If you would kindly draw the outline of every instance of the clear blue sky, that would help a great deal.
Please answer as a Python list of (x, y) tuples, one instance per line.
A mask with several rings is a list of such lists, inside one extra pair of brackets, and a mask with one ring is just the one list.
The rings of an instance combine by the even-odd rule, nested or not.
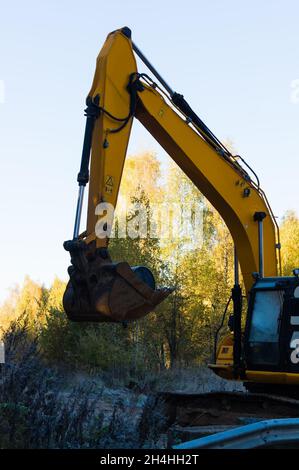
[[(140, 1), (67, 0), (19, 1), (1, 2), (0, 31), (0, 102), (0, 144), (1, 166), (0, 203), (1, 214), (0, 277), (0, 301), (7, 295), (7, 288), (28, 274), (34, 279), (50, 283), (55, 274), (65, 279), (68, 257), (61, 244), (72, 235), (77, 186), (75, 182), (80, 158), (84, 125), (84, 101), (92, 80), (96, 56), (108, 32), (126, 25), (132, 28), (134, 40), (176, 90), (182, 93), (220, 139), (231, 139), (237, 149), (257, 171), (277, 216), (281, 218), (286, 209), (298, 209), (299, 139), (299, 104), (291, 101), (291, 82), (299, 77), (298, 45), (299, 41), (299, 2), (295, 0), (271, 0), (244, 2), (238, 0)], [(155, 150), (163, 157), (163, 152), (139, 124), (135, 124), (130, 147), (130, 153), (146, 149)]]

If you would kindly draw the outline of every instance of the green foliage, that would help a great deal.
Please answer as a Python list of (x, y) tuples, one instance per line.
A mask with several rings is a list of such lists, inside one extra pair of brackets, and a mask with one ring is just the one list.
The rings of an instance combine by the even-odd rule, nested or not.
[(24, 436), (27, 426), (26, 420), (28, 412), (28, 408), (21, 403), (15, 402), (7, 402), (3, 403), (0, 403), (0, 419), (1, 423), (0, 428), (0, 448), (2, 449), (11, 447), (16, 448), (21, 447), (23, 442)]
[(285, 215), (283, 219), (280, 231), (281, 232), (282, 254), (282, 266), (284, 275), (291, 275), (294, 268), (299, 268), (299, 220), (294, 211), (288, 211)]

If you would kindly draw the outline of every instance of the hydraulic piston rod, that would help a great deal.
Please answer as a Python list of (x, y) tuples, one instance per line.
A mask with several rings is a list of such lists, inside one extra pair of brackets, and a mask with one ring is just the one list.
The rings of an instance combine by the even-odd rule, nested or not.
[(258, 233), (259, 253), (259, 275), (261, 278), (264, 277), (264, 253), (263, 232), (263, 221), (266, 216), (266, 212), (255, 212), (254, 216), (254, 220), (258, 222)]

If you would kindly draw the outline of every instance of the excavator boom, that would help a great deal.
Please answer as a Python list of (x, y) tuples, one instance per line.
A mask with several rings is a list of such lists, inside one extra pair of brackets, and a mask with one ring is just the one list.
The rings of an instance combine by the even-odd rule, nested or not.
[[(131, 267), (125, 262), (114, 263), (107, 249), (114, 216), (107, 217), (110, 208), (116, 206), (133, 119), (138, 119), (221, 215), (231, 233), (235, 247), (235, 283), (232, 289), (233, 313), (229, 325), (232, 332), (217, 344), (216, 363), (209, 366), (218, 374), (226, 378), (238, 378), (249, 382), (299, 384), (299, 362), (297, 349), (299, 334), (299, 270), (294, 270), (294, 277), (282, 277), (280, 271), (280, 253), (279, 230), (274, 216), (256, 175), (242, 157), (233, 155), (209, 129), (180, 94), (175, 93), (133, 42), (128, 27), (110, 33), (98, 57), (93, 83), (87, 98), (86, 125), (80, 171), (78, 175), (79, 193), (73, 239), (63, 245), (71, 254), (70, 279), (63, 298), (65, 311), (71, 320), (118, 322), (138, 319), (149, 313), (172, 292), (170, 288), (157, 289), (152, 273), (145, 267)], [(87, 225), (85, 232), (79, 233), (84, 189), (89, 180)], [(239, 264), (242, 272), (248, 304), (245, 329), (242, 329), (242, 292), (239, 280)], [(137, 70), (135, 55), (140, 58), (157, 81)]]
[[(132, 42), (130, 29), (124, 28), (109, 34), (97, 60), (96, 69), (92, 86), (88, 95), (86, 112), (87, 120), (81, 167), (78, 177), (79, 187), (78, 207), (73, 240), (65, 243), (65, 247), (71, 254), (70, 282), (64, 298), (65, 309), (70, 318), (81, 320), (117, 321), (136, 318), (147, 313), (170, 293), (168, 289), (155, 290), (153, 285), (146, 284), (125, 264), (116, 265), (112, 263), (107, 250), (111, 223), (103, 229), (102, 225), (105, 204), (116, 205), (133, 118), (137, 118), (188, 176), (218, 211), (227, 225), (233, 237), (247, 293), (252, 285), (252, 273), (262, 269), (265, 276), (277, 276), (277, 236), (275, 222), (270, 208), (258, 183), (254, 182), (247, 171), (213, 134), (194, 112), (182, 96), (172, 91), (165, 81), (158, 75), (166, 92), (147, 75), (138, 73), (134, 49), (156, 75), (156, 71)], [(87, 230), (79, 236), (79, 223), (84, 187), (89, 180)], [(258, 236), (258, 217), (263, 217), (263, 265), (261, 269)], [(123, 298), (127, 298), (128, 308), (124, 308)], [(89, 178), (89, 160), (91, 153), (90, 174)], [(99, 226), (103, 231), (99, 237)], [(136, 302), (129, 303), (135, 297)]]

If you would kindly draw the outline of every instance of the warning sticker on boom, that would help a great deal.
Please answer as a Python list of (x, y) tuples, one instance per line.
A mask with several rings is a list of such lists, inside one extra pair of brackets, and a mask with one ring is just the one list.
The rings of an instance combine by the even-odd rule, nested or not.
[(114, 180), (112, 176), (107, 175), (105, 179), (105, 192), (111, 194), (112, 194), (113, 190), (114, 182)]

